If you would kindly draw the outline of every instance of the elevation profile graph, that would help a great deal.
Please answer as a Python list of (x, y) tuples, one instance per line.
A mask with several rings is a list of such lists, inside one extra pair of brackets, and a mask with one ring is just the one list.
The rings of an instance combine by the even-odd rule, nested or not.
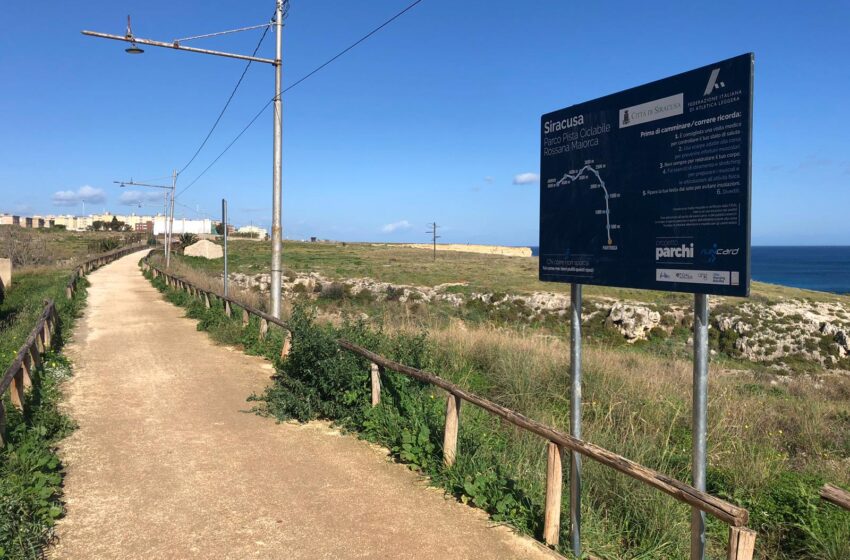
[[(619, 197), (619, 193), (610, 193), (606, 184), (599, 171), (606, 169), (606, 164), (597, 164), (592, 160), (588, 160), (581, 169), (567, 171), (559, 178), (552, 178), (547, 181), (547, 188), (557, 188), (572, 185), (581, 186), (585, 183), (590, 190), (601, 189), (604, 201), (604, 208), (596, 209), (596, 214), (602, 214), (605, 218), (605, 228), (607, 240), (606, 250), (617, 250), (612, 235), (612, 229), (616, 229), (620, 226), (611, 223), (610, 199)], [(596, 183), (590, 179), (596, 178)]]

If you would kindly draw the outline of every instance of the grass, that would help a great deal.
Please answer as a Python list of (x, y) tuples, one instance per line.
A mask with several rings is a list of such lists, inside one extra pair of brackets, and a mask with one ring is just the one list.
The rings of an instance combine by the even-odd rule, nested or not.
[[(53, 337), (54, 350), (45, 355), (43, 365), (32, 373), (33, 388), (25, 394), (25, 414), (21, 414), (11, 403), (8, 393), (2, 398), (7, 412), (7, 442), (0, 452), (0, 558), (21, 559), (42, 559), (44, 548), (52, 541), (54, 524), (64, 511), (62, 500), (62, 466), (55, 452), (55, 444), (73, 429), (72, 422), (59, 411), (60, 383), (71, 374), (71, 366), (57, 351), (62, 347), (63, 337), (85, 304), (85, 291), (80, 289), (72, 302), (63, 296), (67, 273), (59, 271), (44, 271), (40, 273), (27, 273), (17, 277), (9, 298), (0, 307), (7, 321), (0, 344), (4, 372), (22, 342), (30, 332), (43, 308), (42, 300), (47, 296), (55, 299), (59, 316), (58, 328)], [(78, 285), (84, 288), (85, 280)]]
[[(215, 339), (271, 358), (280, 372), (277, 380), (260, 399), (266, 413), (282, 419), (327, 418), (389, 448), (395, 457), (428, 475), (434, 485), (531, 535), (540, 536), (545, 472), (544, 441), (500, 423), (470, 405), (462, 410), (458, 462), (451, 470), (440, 465), (444, 396), (403, 376), (387, 374), (380, 408), (369, 409), (367, 363), (337, 350), (332, 341), (341, 335), (403, 363), (428, 369), (499, 403), (563, 430), (569, 429), (568, 348), (564, 338), (539, 329), (504, 328), (490, 321), (471, 323), (451, 318), (428, 322), (428, 315), (408, 314), (414, 303), (382, 302), (388, 322), (369, 325), (331, 315), (319, 321), (310, 310), (299, 305), (292, 311), (293, 349), (289, 359), (279, 360), (280, 333), (259, 344), (256, 323), (242, 329), (238, 316), (228, 320), (218, 307), (208, 310), (181, 292), (169, 291), (159, 281), (155, 282), (171, 301), (185, 307)], [(709, 491), (751, 510), (750, 526), (759, 532), (757, 558), (834, 560), (850, 558), (850, 515), (818, 500), (817, 490), (824, 480), (850, 487), (850, 414), (850, 378), (831, 376), (827, 384), (804, 375), (777, 386), (769, 375), (756, 370), (730, 374), (712, 365), (709, 411)], [(685, 482), (690, 478), (690, 397), (691, 367), (688, 356), (666, 348), (663, 338), (637, 346), (616, 345), (600, 334), (584, 347), (584, 438)], [(671, 498), (585, 459), (583, 510), (585, 549), (603, 558), (679, 558), (688, 556), (689, 509)], [(709, 558), (724, 558), (726, 527), (713, 519), (709, 523)], [(337, 248), (336, 256), (325, 246), (287, 246), (290, 259), (301, 250), (324, 252), (323, 271), (345, 257), (350, 247)], [(364, 263), (339, 267), (345, 276)], [(319, 306), (338, 305), (338, 300), (318, 301)], [(567, 522), (562, 525), (562, 542), (567, 542)], [(350, 250), (375, 253), (373, 248)], [(564, 511), (570, 498), (565, 490)]]
[(11, 255), (24, 262), (14, 262), (16, 267), (25, 266), (44, 266), (70, 269), (76, 262), (105, 250), (99, 246), (103, 241), (112, 240), (118, 243), (133, 238), (139, 234), (108, 232), (85, 232), (67, 231), (60, 229), (31, 229), (13, 225), (0, 225), (0, 256), (5, 257)]
[[(399, 284), (426, 286), (457, 282), (468, 282), (471, 290), (483, 292), (528, 293), (538, 291), (569, 293), (569, 284), (545, 283), (537, 280), (538, 257), (529, 258), (454, 252), (439, 252), (436, 261), (432, 261), (430, 252), (426, 250), (379, 244), (351, 243), (312, 243), (285, 241), (283, 251), (284, 271), (316, 272), (332, 279), (368, 277), (378, 281)], [(229, 239), (229, 271), (252, 274), (268, 272), (271, 255), (270, 242), (266, 242)], [(692, 295), (679, 293), (586, 286), (584, 293), (589, 298), (605, 297), (640, 301), (650, 303), (691, 305)], [(755, 282), (752, 285), (752, 298), (761, 301), (774, 301), (790, 298), (807, 299), (813, 301), (841, 301), (850, 305), (850, 297)], [(224, 261), (181, 257), (194, 267), (211, 275), (222, 275)], [(740, 298), (718, 298), (718, 301), (742, 302)]]

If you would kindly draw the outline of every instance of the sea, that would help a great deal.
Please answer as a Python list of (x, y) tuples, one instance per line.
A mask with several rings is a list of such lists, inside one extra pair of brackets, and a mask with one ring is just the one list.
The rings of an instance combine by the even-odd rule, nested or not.
[[(752, 279), (757, 281), (819, 291), (843, 294), (850, 294), (850, 246), (753, 246), (751, 253)], [(539, 247), (532, 246), (532, 255), (539, 255)]]

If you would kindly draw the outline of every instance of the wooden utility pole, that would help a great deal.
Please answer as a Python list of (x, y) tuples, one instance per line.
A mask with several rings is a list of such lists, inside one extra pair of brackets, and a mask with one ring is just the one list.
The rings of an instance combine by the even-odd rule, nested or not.
[(431, 225), (430, 223), (431, 229), (425, 233), (432, 234), (433, 248), (433, 260), (436, 261), (436, 240), (442, 236), (437, 235), (437, 231), (439, 226), (434, 221)]

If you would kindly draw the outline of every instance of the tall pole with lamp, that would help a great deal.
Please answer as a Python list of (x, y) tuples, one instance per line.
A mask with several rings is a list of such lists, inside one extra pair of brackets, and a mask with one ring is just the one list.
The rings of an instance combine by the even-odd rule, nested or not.
[[(279, 318), (281, 309), (282, 265), (282, 151), (282, 103), (281, 96), (282, 74), (282, 36), (284, 12), (287, 0), (275, 0), (275, 18), (272, 23), (174, 40), (170, 42), (158, 41), (135, 37), (132, 32), (129, 16), (125, 36), (83, 30), (84, 35), (127, 42), (131, 45), (124, 50), (130, 54), (140, 54), (144, 52), (138, 45), (144, 45), (218, 56), (268, 64), (275, 67), (275, 79), (273, 105), (273, 170), (271, 282), (270, 311), (273, 316)], [(213, 36), (265, 27), (273, 24), (276, 32), (276, 53), (273, 59), (185, 46), (181, 42)], [(172, 177), (172, 188), (176, 184), (177, 172)], [(172, 197), (172, 218), (173, 212), (174, 197)]]

